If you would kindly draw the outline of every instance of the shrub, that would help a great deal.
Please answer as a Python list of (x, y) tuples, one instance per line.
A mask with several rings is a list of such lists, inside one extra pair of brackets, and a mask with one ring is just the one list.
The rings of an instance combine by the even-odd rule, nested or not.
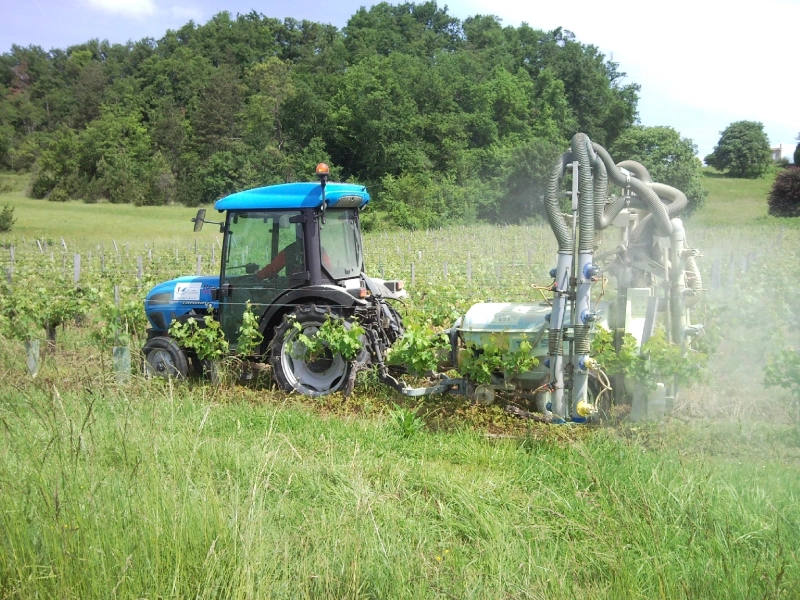
[(800, 167), (795, 166), (778, 173), (768, 199), (768, 211), (770, 215), (781, 217), (800, 217)]
[(15, 209), (6, 203), (3, 208), (0, 212), (0, 232), (5, 232), (10, 231), (16, 220), (13, 214)]
[(69, 194), (66, 189), (62, 186), (56, 186), (47, 196), (47, 200), (54, 202), (65, 202), (71, 199)]

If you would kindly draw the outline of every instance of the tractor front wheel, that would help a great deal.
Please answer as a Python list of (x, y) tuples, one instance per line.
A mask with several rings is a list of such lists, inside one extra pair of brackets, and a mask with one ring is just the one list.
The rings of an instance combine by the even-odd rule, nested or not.
[(174, 340), (165, 336), (156, 336), (147, 341), (142, 350), (144, 357), (144, 373), (147, 378), (160, 377), (186, 379), (189, 369), (187, 356)]
[[(270, 350), (270, 361), (276, 383), (284, 391), (295, 391), (310, 397), (320, 396), (345, 389), (353, 365), (340, 354), (334, 354), (326, 348), (321, 355), (310, 356), (302, 342), (298, 338), (300, 332), (311, 339), (328, 318), (340, 318), (332, 312), (329, 307), (310, 304), (298, 306), (293, 312), (286, 315), (280, 325), (276, 327)], [(299, 328), (295, 327), (295, 323), (299, 324)]]

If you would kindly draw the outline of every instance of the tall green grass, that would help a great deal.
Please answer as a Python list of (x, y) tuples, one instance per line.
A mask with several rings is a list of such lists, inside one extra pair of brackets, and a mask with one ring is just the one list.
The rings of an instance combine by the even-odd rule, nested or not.
[(280, 399), (258, 404), (225, 401), (225, 394), (210, 388), (139, 382), (129, 389), (96, 382), (92, 389), (63, 391), (53, 381), (3, 391), (0, 397), (0, 483), (0, 595), (6, 597), (113, 598), (166, 597), (229, 598), (637, 598), (788, 597), (800, 588), (800, 521), (798, 465), (762, 460), (740, 464), (674, 445), (675, 430), (627, 430), (630, 439), (610, 430), (579, 431), (539, 428), (517, 440), (489, 439), (469, 429), (403, 436), (388, 418), (324, 418), (304, 407), (281, 405)]

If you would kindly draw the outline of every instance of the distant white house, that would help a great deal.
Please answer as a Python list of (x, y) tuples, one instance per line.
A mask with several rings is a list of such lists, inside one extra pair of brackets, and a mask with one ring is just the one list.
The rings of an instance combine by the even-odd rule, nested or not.
[(796, 146), (796, 144), (791, 144), (779, 143), (778, 145), (771, 148), (772, 155), (773, 161), (780, 161), (785, 158), (788, 158), (789, 162), (793, 162), (793, 157)]

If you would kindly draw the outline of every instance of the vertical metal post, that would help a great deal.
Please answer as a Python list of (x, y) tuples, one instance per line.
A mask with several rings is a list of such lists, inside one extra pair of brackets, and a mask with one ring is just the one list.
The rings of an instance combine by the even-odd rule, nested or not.
[[(120, 289), (119, 285), (114, 285), (114, 299), (115, 305), (119, 310), (120, 304)], [(119, 318), (117, 317), (114, 324), (115, 328), (115, 345), (119, 347)]]

